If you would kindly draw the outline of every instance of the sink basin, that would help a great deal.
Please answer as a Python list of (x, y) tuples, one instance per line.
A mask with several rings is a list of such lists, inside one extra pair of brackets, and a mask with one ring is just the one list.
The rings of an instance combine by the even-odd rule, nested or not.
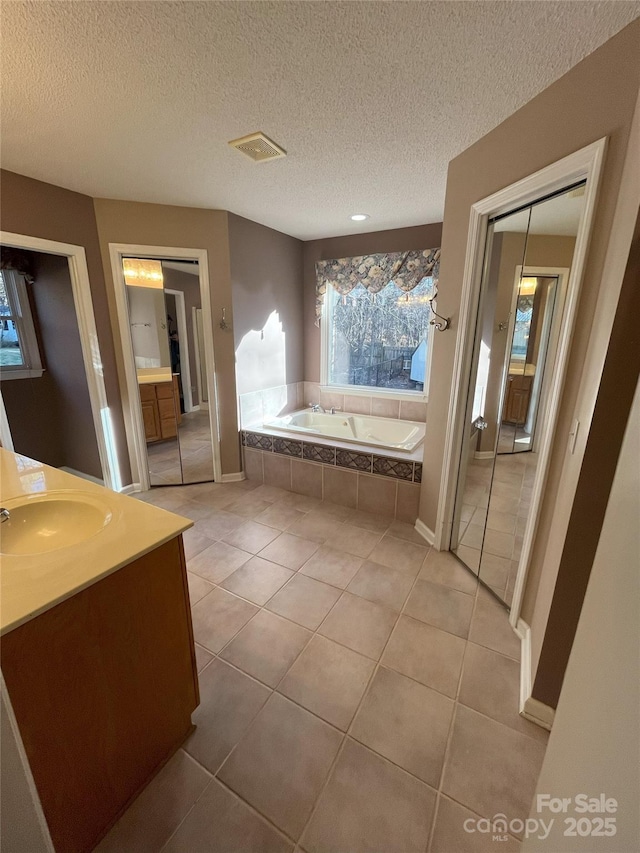
[(112, 514), (107, 504), (91, 494), (80, 492), (50, 492), (46, 494), (17, 498), (5, 502), (4, 507), (9, 510), (10, 518), (0, 524), (0, 553), (13, 556), (22, 556), (46, 553), (79, 544), (98, 534), (111, 520)]

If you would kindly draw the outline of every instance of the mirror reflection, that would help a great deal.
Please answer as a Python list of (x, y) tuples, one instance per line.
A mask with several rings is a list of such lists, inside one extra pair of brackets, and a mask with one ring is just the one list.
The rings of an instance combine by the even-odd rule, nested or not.
[(138, 382), (151, 486), (178, 485), (213, 481), (213, 456), (202, 333), (199, 268), (197, 262), (138, 258), (124, 258), (123, 263), (132, 345)]
[(464, 437), (450, 549), (507, 604), (511, 601), (528, 517), (548, 394), (553, 372), (565, 294), (583, 205), (584, 183), (511, 214), (489, 221), (473, 363), (467, 403), (467, 429)]

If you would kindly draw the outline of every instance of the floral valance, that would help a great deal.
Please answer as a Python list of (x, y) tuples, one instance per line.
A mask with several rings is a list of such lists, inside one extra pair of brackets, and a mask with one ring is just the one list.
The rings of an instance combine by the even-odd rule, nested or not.
[(12, 270), (22, 274), (31, 285), (35, 281), (33, 258), (30, 252), (15, 247), (2, 246), (0, 249), (0, 269)]
[(372, 293), (378, 293), (392, 281), (399, 289), (407, 292), (413, 289), (426, 277), (438, 278), (440, 248), (428, 249), (394, 253), (373, 254), (348, 258), (317, 261), (316, 266), (316, 326), (321, 316), (324, 299), (328, 284), (345, 296), (358, 285), (362, 285)]

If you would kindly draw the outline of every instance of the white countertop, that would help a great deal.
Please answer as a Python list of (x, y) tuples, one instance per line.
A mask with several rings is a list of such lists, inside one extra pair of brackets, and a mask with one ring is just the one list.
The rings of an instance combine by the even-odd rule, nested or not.
[(0, 502), (2, 506), (22, 497), (27, 498), (50, 492), (83, 493), (107, 506), (111, 514), (109, 522), (97, 533), (82, 542), (46, 553), (15, 556), (0, 553), (0, 634), (4, 634), (70, 597), (175, 537), (193, 525), (192, 521), (25, 457), (0, 448)]

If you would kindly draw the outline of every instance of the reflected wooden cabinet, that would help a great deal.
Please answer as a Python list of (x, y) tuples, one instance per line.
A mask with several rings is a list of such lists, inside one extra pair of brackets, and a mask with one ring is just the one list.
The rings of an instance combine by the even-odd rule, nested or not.
[(532, 385), (534, 376), (510, 375), (509, 374), (503, 409), (502, 421), (505, 423), (522, 425), (526, 423), (531, 396)]
[(174, 375), (171, 382), (149, 383), (140, 383), (139, 388), (146, 443), (150, 443), (177, 437), (177, 428), (181, 421), (179, 391), (177, 375)]

